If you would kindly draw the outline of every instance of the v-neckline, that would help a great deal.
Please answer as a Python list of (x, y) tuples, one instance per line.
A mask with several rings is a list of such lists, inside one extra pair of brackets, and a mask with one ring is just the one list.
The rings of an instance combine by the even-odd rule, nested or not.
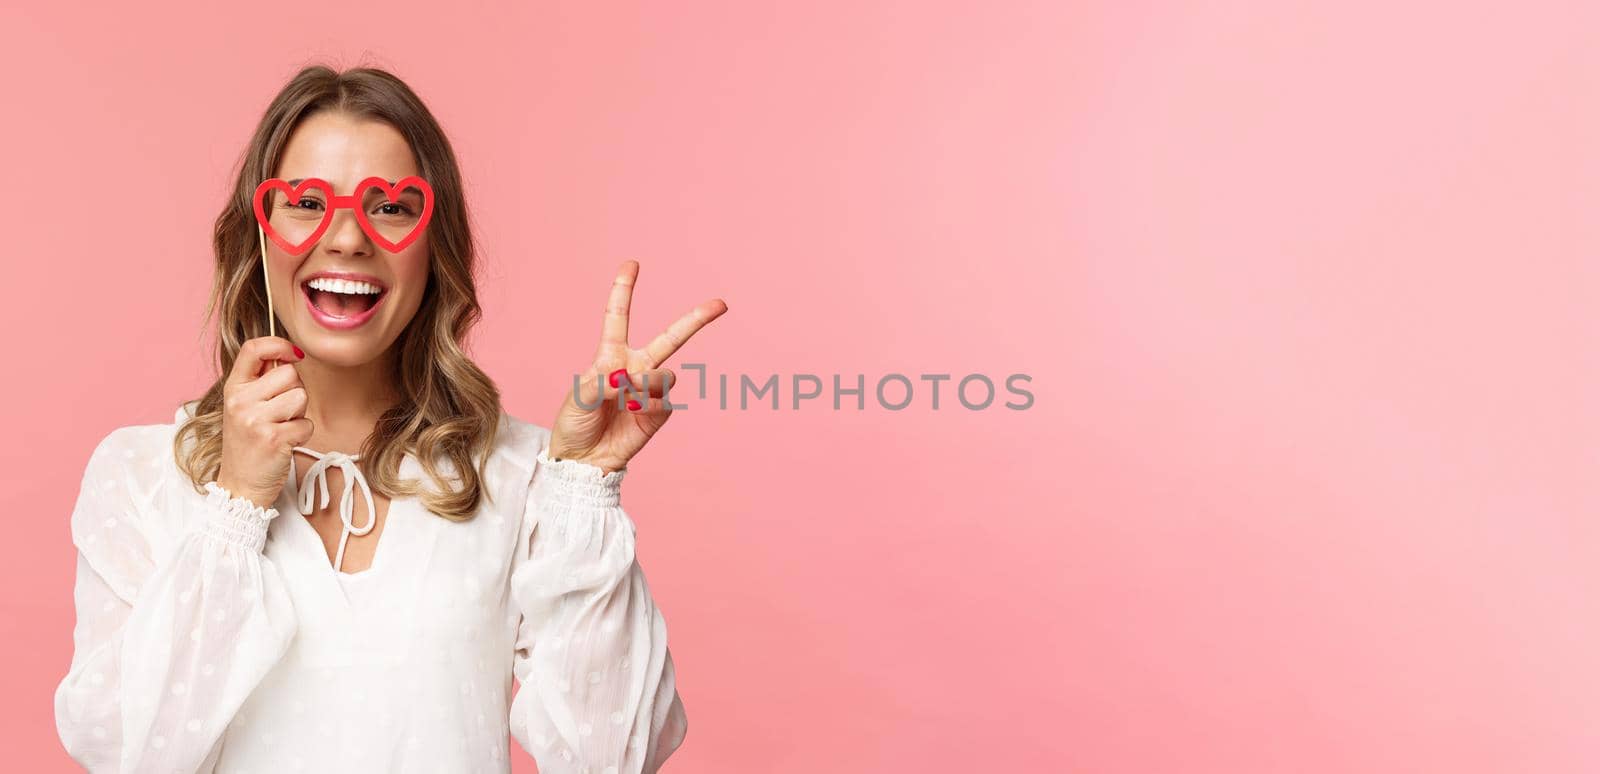
[[(288, 501), (288, 507), (294, 514), (295, 529), (300, 530), (309, 538), (310, 545), (314, 546), (318, 565), (326, 570), (343, 599), (343, 575), (352, 578), (370, 576), (386, 566), (392, 540), (396, 536), (392, 531), (397, 516), (403, 516), (405, 509), (404, 504), (413, 498), (390, 496), (383, 529), (379, 532), (372, 560), (367, 568), (353, 573), (347, 573), (335, 567), (329, 557), (321, 535), (300, 510), (299, 471), (293, 467), (286, 486), (282, 490)], [(408, 453), (403, 456), (399, 469), (402, 476), (406, 475), (413, 456)], [(349, 496), (356, 497), (357, 493), (353, 489)], [(369, 518), (375, 518), (375, 514), (369, 514)]]

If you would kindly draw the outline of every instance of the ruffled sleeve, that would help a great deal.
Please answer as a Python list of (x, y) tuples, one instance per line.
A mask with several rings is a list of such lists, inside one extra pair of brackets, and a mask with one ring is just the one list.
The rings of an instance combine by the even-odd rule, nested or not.
[(621, 470), (604, 475), (598, 467), (571, 460), (551, 462), (543, 449), (537, 455), (512, 578), (512, 592), (522, 614), (513, 667), (521, 686), (511, 705), (510, 729), (517, 742), (534, 757), (542, 774), (651, 774), (683, 743), (688, 724), (677, 689), (664, 618), (654, 602), (635, 552), (636, 527), (620, 505)]
[(69, 755), (89, 772), (211, 772), (223, 731), (260, 680), (284, 654), (297, 628), (291, 600), (274, 566), (262, 555), (269, 523), (278, 511), (262, 508), (209, 482), (205, 498), (168, 490), (177, 483), (161, 473), (160, 461), (171, 455), (170, 433), (158, 434), (159, 425), (118, 428), (101, 441), (90, 456), (69, 525), (76, 555), (74, 651), (68, 673), (54, 691), (57, 732)]

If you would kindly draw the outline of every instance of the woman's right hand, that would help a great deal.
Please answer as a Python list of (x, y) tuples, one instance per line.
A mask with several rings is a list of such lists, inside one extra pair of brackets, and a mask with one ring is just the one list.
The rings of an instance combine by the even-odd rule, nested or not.
[[(307, 395), (293, 363), (303, 359), (304, 353), (284, 338), (265, 336), (248, 340), (242, 345), (223, 388), (222, 458), (217, 483), (235, 496), (244, 497), (265, 508), (274, 507), (287, 478), (293, 447), (308, 442), (313, 432), (313, 422), (305, 417)], [(278, 367), (262, 369), (271, 360), (285, 361)]]

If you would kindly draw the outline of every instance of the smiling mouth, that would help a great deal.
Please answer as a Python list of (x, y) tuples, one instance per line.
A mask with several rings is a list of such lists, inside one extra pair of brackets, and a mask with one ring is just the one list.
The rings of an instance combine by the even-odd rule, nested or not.
[(371, 310), (387, 290), (371, 283), (340, 280), (319, 277), (306, 281), (302, 287), (311, 305), (324, 314), (333, 318), (355, 318)]

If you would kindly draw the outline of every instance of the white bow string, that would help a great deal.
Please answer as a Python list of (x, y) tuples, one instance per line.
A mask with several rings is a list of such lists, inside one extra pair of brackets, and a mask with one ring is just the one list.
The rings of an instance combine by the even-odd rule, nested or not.
[[(342, 571), (342, 561), (349, 535), (367, 535), (375, 525), (376, 508), (370, 487), (358, 466), (359, 454), (347, 454), (340, 452), (320, 453), (306, 447), (296, 446), (292, 450), (307, 454), (316, 459), (307, 472), (300, 487), (300, 509), (303, 514), (313, 513), (312, 505), (314, 496), (313, 482), (320, 486), (321, 496), (320, 508), (328, 507), (330, 499), (327, 470), (337, 466), (344, 474), (343, 490), (339, 504), (339, 513), (343, 528), (334, 564), (334, 569)], [(353, 488), (359, 484), (368, 505), (368, 519), (364, 526), (358, 528), (353, 524), (354, 499), (351, 495)]]

